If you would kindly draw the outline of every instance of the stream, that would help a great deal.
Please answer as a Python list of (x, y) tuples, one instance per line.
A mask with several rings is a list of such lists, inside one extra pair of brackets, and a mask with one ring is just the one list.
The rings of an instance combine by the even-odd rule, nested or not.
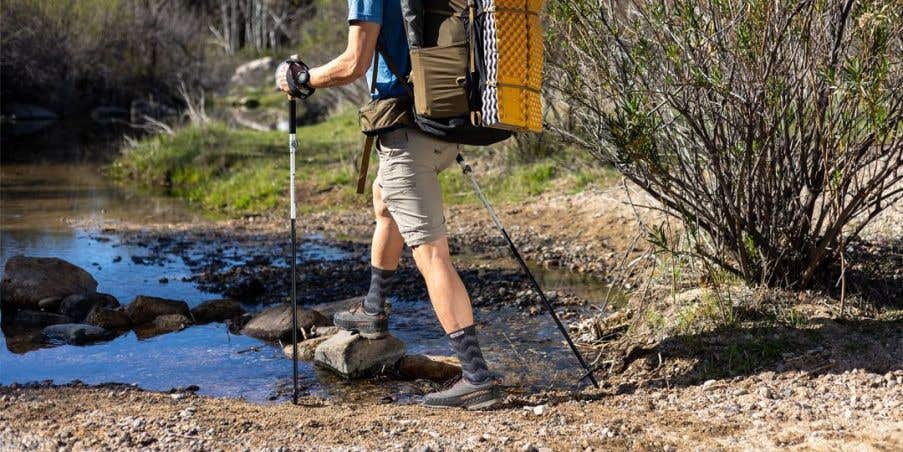
[[(223, 252), (202, 243), (184, 254), (156, 256), (149, 263), (147, 247), (127, 241), (102, 225), (119, 220), (181, 223), (210, 221), (174, 199), (135, 192), (109, 182), (101, 171), (115, 154), (121, 140), (121, 130), (96, 130), (96, 126), (62, 122), (40, 132), (17, 137), (4, 129), (0, 174), (0, 268), (15, 255), (59, 257), (89, 271), (98, 282), (98, 291), (114, 295), (124, 306), (140, 294), (187, 301), (190, 307), (224, 294), (207, 292), (190, 280), (195, 272), (184, 257)], [(57, 384), (78, 380), (91, 384), (111, 382), (133, 384), (145, 389), (162, 391), (196, 385), (200, 394), (260, 401), (283, 400), (290, 395), (291, 364), (279, 346), (229, 332), (223, 323), (212, 323), (146, 339), (129, 332), (107, 342), (85, 346), (47, 346), (4, 333), (0, 340), (0, 385), (50, 380)], [(505, 385), (524, 390), (573, 388), (581, 372), (550, 318), (545, 314), (528, 316), (512, 305), (476, 310), (485, 355), (495, 371), (503, 375)], [(309, 395), (344, 401), (413, 403), (429, 388), (417, 383), (382, 378), (349, 382), (301, 361), (301, 388)], [(451, 355), (451, 350), (427, 300), (392, 298), (391, 332), (407, 344), (408, 353)], [(598, 281), (557, 271), (541, 270), (538, 275), (547, 290), (565, 289), (580, 292), (586, 299), (602, 299), (606, 286)], [(299, 252), (301, 272), (306, 265), (352, 258), (346, 250), (319, 236), (306, 236), (301, 239)], [(258, 251), (229, 248), (230, 264), (238, 265)], [(245, 305), (251, 313), (264, 306)]]

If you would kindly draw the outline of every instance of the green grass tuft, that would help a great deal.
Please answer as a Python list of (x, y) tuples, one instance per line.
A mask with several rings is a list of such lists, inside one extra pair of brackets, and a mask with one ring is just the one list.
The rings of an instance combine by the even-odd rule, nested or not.
[[(288, 138), (285, 132), (232, 128), (221, 122), (214, 122), (205, 126), (187, 126), (170, 135), (158, 135), (144, 138), (123, 153), (108, 169), (109, 174), (119, 181), (184, 199), (208, 212), (236, 216), (267, 213), (274, 210), (287, 208), (288, 164)], [(320, 124), (298, 127), (297, 135), (299, 144), (296, 174), (299, 190), (299, 211), (304, 212), (357, 207), (367, 208), (370, 197), (355, 194), (356, 171), (353, 165), (362, 141), (354, 111), (332, 116)], [(506, 167), (485, 173), (476, 165), (476, 175), (483, 189), (493, 202), (519, 202), (563, 185), (568, 192), (588, 185), (595, 175), (597, 180), (605, 179), (607, 172), (588, 172), (575, 178), (557, 162), (547, 159), (523, 164), (512, 158)], [(469, 182), (455, 165), (439, 175), (448, 204), (478, 203)], [(368, 179), (373, 180), (377, 167), (375, 151)], [(479, 160), (479, 150), (475, 150), (473, 160)]]

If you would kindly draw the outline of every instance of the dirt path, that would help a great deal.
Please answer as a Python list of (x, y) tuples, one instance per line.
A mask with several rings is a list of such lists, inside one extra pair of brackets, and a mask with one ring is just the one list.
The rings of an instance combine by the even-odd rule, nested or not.
[(786, 448), (825, 450), (902, 450), (903, 439), (903, 370), (881, 375), (856, 371), (812, 377), (803, 373), (765, 374), (671, 389), (638, 389), (631, 393), (585, 391), (576, 395), (558, 394), (535, 396), (531, 401), (511, 397), (501, 409), (485, 412), (433, 410), (414, 405), (331, 405), (321, 400), (304, 400), (310, 406), (283, 404), (261, 405), (234, 400), (207, 398), (184, 393), (166, 394), (146, 392), (123, 386), (85, 387), (77, 384), (62, 387), (0, 388), (0, 443), (6, 449), (76, 450), (106, 448), (117, 450), (147, 448), (152, 450), (273, 448), (277, 450), (346, 449), (385, 450), (544, 450), (673, 450), (696, 449), (753, 450)]

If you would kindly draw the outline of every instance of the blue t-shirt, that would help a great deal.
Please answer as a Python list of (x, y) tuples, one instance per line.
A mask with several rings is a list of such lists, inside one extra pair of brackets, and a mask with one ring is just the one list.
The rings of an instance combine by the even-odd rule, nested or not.
[[(381, 25), (378, 41), (393, 63), (396, 68), (404, 77), (410, 73), (410, 61), (407, 41), (400, 4), (400, 0), (348, 0), (349, 10), (348, 22), (360, 21), (371, 22)], [(387, 65), (384, 57), (380, 55), (378, 66), (376, 90), (372, 95), (373, 99), (405, 96), (407, 92), (402, 82), (396, 78)], [(367, 79), (368, 87), (372, 79), (372, 71), (375, 69), (371, 66), (367, 73)]]

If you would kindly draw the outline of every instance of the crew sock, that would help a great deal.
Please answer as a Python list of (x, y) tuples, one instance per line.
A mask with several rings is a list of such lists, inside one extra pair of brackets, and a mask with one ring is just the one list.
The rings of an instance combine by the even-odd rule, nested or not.
[(473, 384), (481, 384), (485, 383), (491, 379), (492, 375), (489, 371), (478, 342), (475, 325), (472, 325), (460, 330), (448, 334), (452, 349), (454, 350), (461, 364), (463, 377), (466, 382)]
[(385, 294), (385, 288), (390, 278), (395, 272), (395, 270), (383, 270), (371, 265), (371, 278), (369, 290), (364, 299), (363, 306), (366, 313), (374, 315), (384, 312), (386, 299)]

